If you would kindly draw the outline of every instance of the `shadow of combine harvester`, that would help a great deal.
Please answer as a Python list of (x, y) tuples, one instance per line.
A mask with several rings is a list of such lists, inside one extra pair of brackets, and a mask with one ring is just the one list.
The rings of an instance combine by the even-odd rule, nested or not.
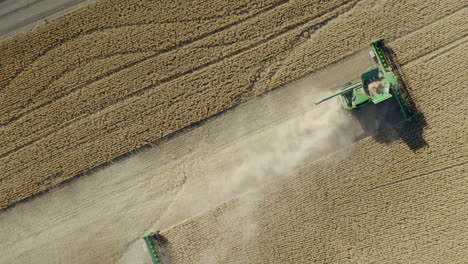
[(390, 144), (397, 140), (403, 140), (410, 149), (415, 150), (419, 149), (427, 145), (427, 143), (424, 139), (423, 134), (423, 130), (426, 125), (425, 118), (421, 112), (416, 113), (409, 121), (401, 118), (398, 107), (394, 107), (396, 103), (394, 99), (385, 102), (380, 105), (374, 105), (370, 104), (351, 113), (353, 117), (358, 121), (364, 133), (360, 137), (364, 137), (371, 136), (376, 142), (384, 144)]
[(350, 111), (352, 116), (359, 122), (363, 131), (361, 137), (371, 136), (379, 143), (389, 144), (396, 140), (400, 139), (404, 141), (410, 149), (415, 150), (428, 145), (423, 137), (423, 130), (426, 124), (423, 114), (418, 111), (415, 104), (410, 95), (405, 82), (404, 77), (395, 62), (395, 57), (393, 51), (385, 45), (382, 39), (369, 42), (371, 49), (369, 53), (374, 59), (376, 66), (371, 67), (369, 70), (361, 75), (361, 81), (345, 84), (338, 92), (319, 101), (315, 104), (320, 104), (320, 103), (338, 96), (338, 101), (343, 109)]
[(357, 109), (352, 112), (353, 117), (358, 120), (365, 134), (374, 138), (378, 143), (389, 144), (396, 140), (401, 139), (411, 150), (416, 150), (428, 145), (423, 136), (423, 131), (427, 124), (423, 113), (419, 112), (410, 94), (406, 85), (405, 78), (403, 74), (395, 62), (396, 60), (393, 50), (385, 45), (380, 46), (385, 59), (396, 76), (398, 81), (397, 88), (411, 116), (409, 118), (405, 118), (398, 100), (397, 95), (379, 104), (369, 104), (365, 107)]

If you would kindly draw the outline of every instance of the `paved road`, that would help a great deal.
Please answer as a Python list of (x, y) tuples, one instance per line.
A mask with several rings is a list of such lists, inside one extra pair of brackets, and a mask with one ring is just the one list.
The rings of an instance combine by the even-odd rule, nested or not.
[(4, 0), (0, 2), (0, 40), (11, 36), (32, 28), (37, 25), (43, 23), (45, 19), (49, 20), (61, 15), (90, 1), (91, 0)]
[(343, 112), (338, 111), (335, 99), (316, 107), (313, 102), (339, 88), (342, 83), (359, 78), (361, 72), (374, 63), (364, 51), (343, 62), (247, 102), (213, 118), (200, 125), (181, 132), (171, 138), (77, 179), (61, 188), (53, 190), (31, 201), (20, 204), (0, 214), (0, 263), (150, 263), (142, 241), (139, 236), (148, 230), (163, 229), (210, 209), (227, 200), (291, 172), (309, 161), (353, 143), (359, 135), (358, 123), (352, 120)]

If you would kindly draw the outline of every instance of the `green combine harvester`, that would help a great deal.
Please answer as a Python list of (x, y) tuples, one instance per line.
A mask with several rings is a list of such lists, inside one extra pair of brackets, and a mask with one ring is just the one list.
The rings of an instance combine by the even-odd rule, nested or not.
[(142, 238), (145, 242), (149, 253), (152, 260), (153, 264), (161, 264), (160, 259), (155, 243), (159, 244), (160, 246), (161, 242), (159, 236), (159, 231), (155, 231), (143, 235)]
[(398, 103), (404, 120), (410, 120), (415, 114), (415, 109), (411, 100), (408, 92), (402, 78), (399, 73), (398, 69), (393, 60), (388, 49), (384, 44), (382, 39), (369, 42), (371, 49), (370, 54), (374, 59), (377, 65), (361, 75), (361, 80), (354, 83), (348, 83), (342, 86), (341, 90), (315, 103), (317, 105), (332, 98), (339, 96), (338, 101), (341, 107), (347, 110), (352, 110), (363, 106), (371, 102), (375, 104), (382, 102), (394, 97)]

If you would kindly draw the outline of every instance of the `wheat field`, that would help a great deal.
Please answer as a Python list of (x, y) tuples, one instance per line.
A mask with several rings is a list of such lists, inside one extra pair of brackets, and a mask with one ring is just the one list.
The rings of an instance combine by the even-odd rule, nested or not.
[[(283, 1), (202, 1), (108, 1), (98, 0), (33, 29), (0, 42), (0, 207), (6, 215), (7, 208), (67, 181), (150, 143), (163, 139), (182, 129), (349, 57), (365, 47), (370, 40), (383, 38), (395, 54), (412, 96), (421, 114), (415, 122), (382, 132), (378, 138), (364, 138), (351, 146), (306, 165), (286, 178), (224, 203), (212, 210), (161, 232), (170, 244), (163, 245), (164, 257), (175, 263), (367, 263), (373, 261), (388, 263), (465, 263), (468, 257), (462, 253), (467, 244), (467, 163), (468, 159), (465, 90), (463, 86), (468, 80), (466, 66), (468, 23), (467, 2), (462, 0), (434, 1), (409, 0)], [(81, 256), (79, 260), (91, 263), (116, 262), (125, 247), (121, 246), (107, 255), (102, 252)], [(246, 215), (245, 206), (256, 209)], [(253, 217), (255, 225), (245, 231)], [(343, 160), (343, 152), (353, 153)]]

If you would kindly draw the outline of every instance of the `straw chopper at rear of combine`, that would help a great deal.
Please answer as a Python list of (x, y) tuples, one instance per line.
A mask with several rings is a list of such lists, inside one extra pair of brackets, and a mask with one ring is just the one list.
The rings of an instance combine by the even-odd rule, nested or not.
[(375, 104), (382, 102), (394, 97), (397, 101), (403, 117), (405, 120), (409, 120), (414, 116), (416, 112), (406, 87), (390, 52), (384, 44), (382, 39), (368, 43), (371, 48), (370, 55), (376, 61), (376, 66), (372, 66), (369, 70), (361, 75), (361, 80), (357, 82), (344, 84), (341, 89), (337, 92), (315, 103), (316, 105), (335, 97), (338, 97), (338, 102), (343, 109), (352, 110), (363, 106), (371, 102)]

